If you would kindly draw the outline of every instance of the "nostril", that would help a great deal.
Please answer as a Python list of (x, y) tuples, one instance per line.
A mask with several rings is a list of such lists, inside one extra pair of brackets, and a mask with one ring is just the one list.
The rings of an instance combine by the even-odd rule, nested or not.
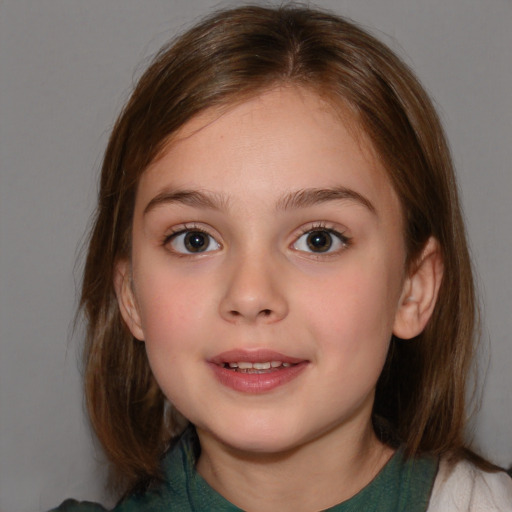
[(262, 315), (267, 317), (271, 315), (271, 310), (269, 309), (265, 309), (261, 311)]

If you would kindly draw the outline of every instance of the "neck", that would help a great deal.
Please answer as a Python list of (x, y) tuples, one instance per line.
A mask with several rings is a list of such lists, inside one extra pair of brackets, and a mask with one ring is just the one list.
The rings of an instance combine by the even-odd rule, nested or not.
[(378, 441), (370, 424), (364, 429), (354, 429), (353, 434), (345, 432), (343, 436), (336, 430), (326, 433), (319, 438), (302, 445), (279, 453), (263, 454), (246, 452), (227, 447), (208, 433), (198, 429), (202, 450), (196, 469), (213, 488), (232, 503), (246, 511), (297, 512), (325, 509), (349, 499), (370, 482), (390, 458), (394, 451)]

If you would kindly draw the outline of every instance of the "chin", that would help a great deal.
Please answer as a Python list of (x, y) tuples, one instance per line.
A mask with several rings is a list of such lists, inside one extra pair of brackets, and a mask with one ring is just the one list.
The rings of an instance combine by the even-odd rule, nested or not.
[(219, 429), (207, 429), (205, 430), (219, 442), (232, 449), (249, 454), (276, 454), (285, 452), (293, 449), (303, 443), (307, 441), (304, 436), (288, 426), (277, 424), (270, 425), (266, 422), (259, 421), (244, 424), (239, 422), (232, 422), (227, 428)]

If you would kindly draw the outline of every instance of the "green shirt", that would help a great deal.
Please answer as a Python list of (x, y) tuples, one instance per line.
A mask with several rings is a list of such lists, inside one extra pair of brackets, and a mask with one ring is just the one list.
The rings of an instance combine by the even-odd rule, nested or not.
[[(163, 461), (165, 481), (156, 488), (141, 495), (133, 495), (120, 502), (112, 511), (119, 512), (160, 512), (164, 511), (177, 512), (233, 512), (242, 510), (229, 502), (209, 486), (195, 469), (196, 456), (198, 451), (198, 441), (193, 429), (188, 429), (174, 447), (168, 452)], [(405, 460), (400, 448), (371, 482), (352, 498), (329, 509), (330, 512), (401, 512), (426, 512), (439, 461), (432, 457), (425, 457)], [(54, 511), (61, 512), (100, 512), (105, 510), (102, 506), (88, 502), (79, 503), (74, 500), (67, 500)]]

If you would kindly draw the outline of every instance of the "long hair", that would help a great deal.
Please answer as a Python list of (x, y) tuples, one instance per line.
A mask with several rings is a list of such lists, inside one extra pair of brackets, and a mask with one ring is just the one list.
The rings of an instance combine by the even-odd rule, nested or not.
[(406, 65), (380, 42), (350, 22), (328, 13), (295, 6), (271, 8), (252, 6), (215, 13), (177, 39), (158, 54), (137, 85), (115, 125), (106, 150), (102, 170), (98, 206), (90, 237), (80, 304), (88, 325), (85, 353), (85, 390), (91, 422), (108, 456), (126, 486), (158, 476), (159, 460), (164, 450), (188, 423), (166, 401), (151, 373), (143, 344), (133, 338), (121, 319), (113, 284), (115, 262), (130, 257), (131, 227), (135, 196), (140, 176), (161, 151), (171, 136), (190, 119), (207, 108), (217, 108), (241, 101), (277, 85), (288, 84), (309, 89), (336, 105), (350, 108), (384, 166), (402, 205), (408, 265), (413, 265), (429, 237), (438, 239), (444, 264), (444, 275), (434, 313), (423, 333), (409, 341), (393, 339), (386, 364), (377, 386), (373, 421), (378, 435), (403, 444), (409, 457), (422, 453), (457, 454), (464, 450), (466, 378), (473, 354), (476, 309), (470, 261), (451, 159), (441, 124), (426, 93)]

